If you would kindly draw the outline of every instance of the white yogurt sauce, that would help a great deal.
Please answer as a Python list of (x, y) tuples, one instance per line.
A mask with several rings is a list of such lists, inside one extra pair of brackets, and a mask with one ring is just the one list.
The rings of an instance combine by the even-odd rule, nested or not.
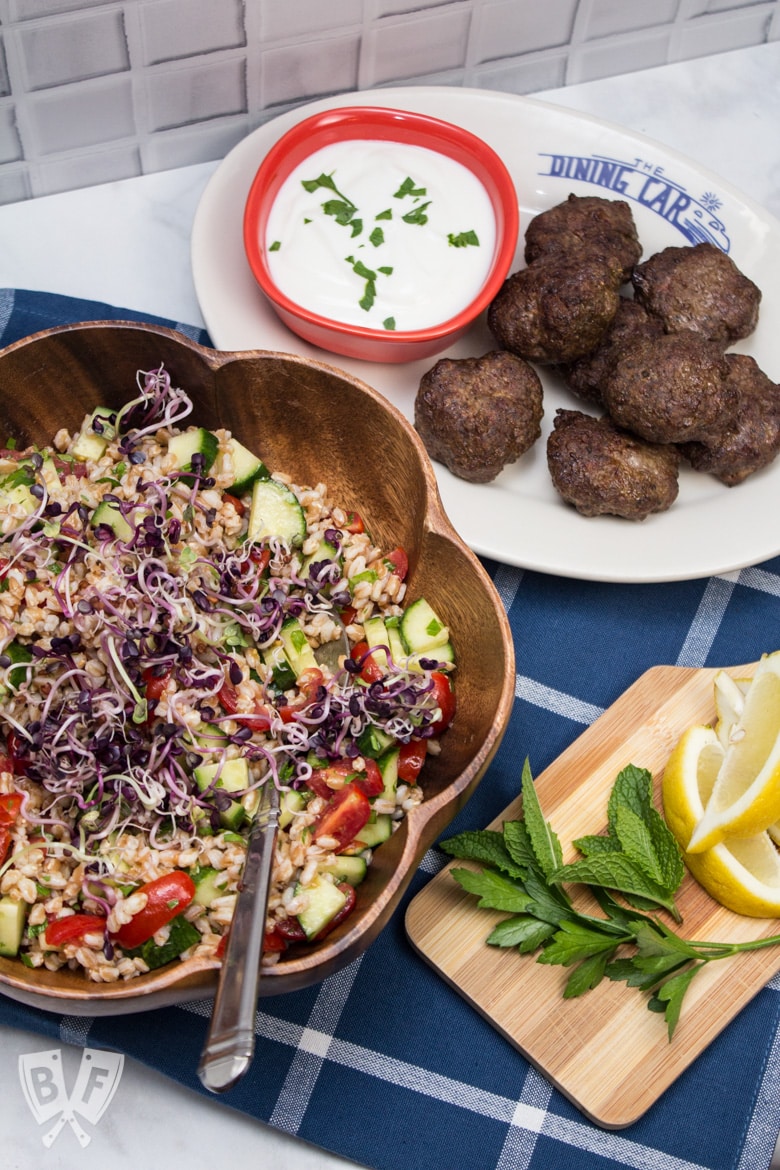
[[(322, 316), (373, 329), (419, 330), (441, 323), (461, 311), (479, 291), (490, 269), (495, 243), (495, 219), (488, 193), (473, 173), (449, 157), (423, 147), (379, 140), (350, 140), (331, 144), (313, 153), (289, 175), (277, 194), (267, 224), (265, 243), (270, 271), (280, 290), (292, 301)], [(329, 176), (336, 190), (322, 185), (306, 190), (322, 176)]]

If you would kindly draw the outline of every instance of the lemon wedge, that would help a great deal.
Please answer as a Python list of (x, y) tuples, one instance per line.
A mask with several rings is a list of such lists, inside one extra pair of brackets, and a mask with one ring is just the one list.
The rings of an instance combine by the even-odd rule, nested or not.
[[(723, 669), (717, 673), (714, 679), (714, 691), (716, 715), (715, 729), (719, 739), (725, 750), (728, 746), (732, 731), (738, 722), (744, 707), (745, 694), (749, 688), (751, 680), (743, 678), (735, 679)], [(768, 827), (767, 831), (775, 844), (780, 845), (780, 821), (776, 821)]]
[(713, 685), (716, 715), (715, 731), (725, 751), (729, 744), (731, 735), (743, 712), (746, 692), (749, 687), (750, 680), (735, 680), (726, 670), (720, 670), (715, 676)]
[(728, 839), (753, 836), (762, 832), (780, 818), (780, 651), (762, 658), (744, 697), (744, 703), (736, 721), (731, 723), (723, 760), (700, 818), (687, 845), (690, 853), (702, 852)]
[[(694, 878), (720, 904), (739, 914), (751, 917), (780, 917), (780, 856), (766, 831), (750, 837), (730, 840), (702, 852), (685, 854), (686, 864)], [(670, 829), (684, 851), (712, 793), (725, 753), (716, 731), (709, 726), (693, 726), (684, 733), (669, 759), (664, 773), (662, 791), (665, 818)]]

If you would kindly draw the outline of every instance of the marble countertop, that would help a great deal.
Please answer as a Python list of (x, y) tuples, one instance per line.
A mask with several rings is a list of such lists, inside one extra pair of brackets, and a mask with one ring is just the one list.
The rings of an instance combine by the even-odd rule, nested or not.
[[(201, 195), (217, 164), (210, 163), (0, 207), (0, 287), (36, 289), (99, 300), (193, 325), (204, 325), (191, 275), (189, 249), (191, 225)], [(98, 1126), (90, 1130), (91, 1143), (77, 1154), (74, 1134), (66, 1131), (47, 1150), (41, 1142), (42, 1133), (24, 1103), (17, 1070), (19, 1056), (52, 1048), (52, 1041), (1, 1027), (0, 1096), (4, 1102), (3, 1166), (10, 1170), (66, 1170), (77, 1156), (80, 1170), (101, 1169), (108, 1162), (117, 1170), (143, 1164), (152, 1149), (157, 1163), (172, 1167), (223, 1165), (227, 1149), (232, 1163), (272, 1166), (277, 1170), (336, 1170), (353, 1164), (318, 1150), (185, 1090), (128, 1060), (116, 1095)], [(776, 43), (533, 95), (538, 98), (619, 124), (655, 139), (718, 174), (780, 219), (780, 44)], [(75, 1080), (79, 1054), (63, 1045), (66, 1084)], [(772, 1170), (780, 1170), (776, 1153)]]

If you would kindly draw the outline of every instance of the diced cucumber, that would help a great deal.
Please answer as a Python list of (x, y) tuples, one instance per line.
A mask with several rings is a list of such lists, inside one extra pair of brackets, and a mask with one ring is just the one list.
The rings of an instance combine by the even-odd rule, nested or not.
[(221, 751), (227, 746), (229, 739), (225, 732), (218, 725), (202, 722), (195, 729), (188, 730), (188, 736), (191, 742), (193, 751), (208, 756)]
[(39, 471), (39, 475), (50, 495), (55, 494), (62, 488), (61, 481), (55, 465), (52, 459), (46, 455)]
[(10, 514), (11, 510), (21, 509), (25, 515), (32, 515), (40, 505), (40, 501), (35, 498), (26, 484), (18, 484), (0, 490), (0, 512)]
[(96, 528), (102, 526), (108, 527), (113, 533), (116, 539), (126, 543), (131, 540), (134, 532), (133, 527), (123, 514), (119, 506), (111, 501), (104, 500), (99, 503), (93, 512), (91, 520), (92, 526)]
[[(364, 623), (364, 630), (365, 638), (369, 648), (389, 647), (388, 631), (385, 622), (382, 617), (376, 616), (367, 619)], [(372, 659), (383, 672), (387, 672), (388, 668), (387, 654), (384, 649), (376, 649)]]
[(279, 690), (284, 691), (290, 689), (295, 683), (297, 677), (286, 655), (282, 641), (278, 640), (262, 651), (264, 662), (271, 669), (273, 685)]
[[(228, 792), (236, 792), (245, 790), (249, 784), (248, 762), (244, 757), (226, 761), (221, 766), (217, 763), (200, 765), (195, 768), (193, 773), (197, 786), (204, 793), (214, 785)], [(227, 829), (237, 829), (245, 822), (247, 814), (244, 806), (238, 801), (233, 800), (226, 810), (220, 812), (220, 823)], [(214, 783), (218, 773), (219, 777)]]
[(247, 539), (253, 541), (276, 538), (285, 542), (289, 547), (300, 546), (305, 538), (307, 530), (304, 511), (295, 495), (285, 484), (273, 479), (257, 479), (253, 485), (248, 524)]
[(111, 440), (116, 437), (115, 412), (105, 407), (97, 407), (86, 420), (71, 449), (71, 454), (80, 461), (96, 461), (100, 459)]
[(195, 885), (195, 893), (193, 897), (193, 902), (208, 908), (216, 898), (224, 895), (227, 882), (227, 875), (225, 871), (221, 871), (209, 866), (205, 866), (191, 874)]
[(15, 690), (26, 681), (27, 675), (26, 666), (33, 661), (33, 654), (27, 645), (14, 640), (6, 646), (2, 653), (10, 659), (11, 665), (8, 674), (8, 685)]
[(304, 559), (301, 569), (301, 577), (305, 579), (307, 577), (312, 566), (324, 561), (331, 562), (335, 561), (340, 565), (342, 560), (339, 551), (335, 545), (329, 541), (323, 538), (315, 551)]
[(398, 778), (398, 764), (400, 753), (400, 749), (396, 747), (386, 753), (377, 761), (384, 784), (384, 788), (379, 799), (395, 801)]
[(168, 452), (173, 456), (175, 463), (175, 469), (180, 473), (184, 474), (193, 472), (192, 459), (194, 455), (201, 455), (203, 460), (199, 464), (198, 471), (205, 474), (209, 471), (214, 463), (218, 453), (219, 445), (216, 435), (202, 427), (195, 427), (171, 437), (168, 442)]
[(291, 668), (297, 680), (306, 670), (317, 668), (317, 662), (311, 645), (298, 619), (289, 617), (283, 624), (280, 630), (280, 637), (284, 651)]
[(409, 652), (423, 654), (444, 647), (449, 641), (449, 630), (442, 622), (425, 598), (419, 598), (406, 609), (401, 620), (401, 634)]
[(295, 896), (305, 896), (307, 900), (306, 908), (297, 915), (298, 921), (305, 933), (308, 940), (313, 939), (336, 916), (346, 903), (348, 897), (337, 885), (318, 873), (306, 888), (297, 883), (295, 889)]
[(396, 742), (395, 738), (383, 729), (373, 725), (368, 725), (358, 738), (358, 746), (362, 755), (377, 759), (381, 756)]
[(392, 615), (384, 619), (388, 645), (391, 657), (396, 666), (401, 666), (409, 654), (404, 645), (400, 630), (401, 617), (397, 615)]
[(224, 454), (220, 454), (216, 468), (218, 474), (221, 472), (224, 456), (229, 456), (232, 466), (232, 480), (230, 486), (230, 492), (239, 495), (249, 490), (257, 479), (269, 479), (269, 472), (265, 464), (260, 459), (233, 437), (227, 443)]
[(291, 822), (296, 814), (304, 808), (306, 801), (302, 793), (297, 790), (291, 789), (282, 794), (280, 802), (280, 810), (278, 824), (281, 829), (286, 828)]
[(355, 843), (363, 847), (375, 847), (388, 839), (392, 833), (392, 818), (389, 813), (376, 814), (375, 819), (371, 820), (360, 830), (355, 839)]
[(248, 761), (242, 757), (225, 761), (220, 767), (219, 763), (198, 765), (193, 772), (200, 791), (204, 791), (211, 787), (218, 773), (220, 778), (216, 781), (216, 786), (230, 792), (243, 791), (248, 787), (249, 783)]
[(347, 856), (342, 854), (330, 856), (318, 862), (318, 871), (332, 876), (335, 883), (346, 882), (354, 887), (361, 883), (364, 879), (367, 871), (367, 862), (361, 855)]
[(27, 904), (23, 901), (18, 901), (9, 896), (5, 896), (0, 899), (0, 955), (8, 957), (15, 957), (18, 953), (25, 926), (27, 910)]
[(455, 662), (454, 649), (451, 642), (448, 642), (443, 645), (421, 653), (409, 655), (406, 665), (411, 671), (423, 671), (419, 661), (423, 659), (427, 662), (435, 662), (443, 666), (454, 666)]

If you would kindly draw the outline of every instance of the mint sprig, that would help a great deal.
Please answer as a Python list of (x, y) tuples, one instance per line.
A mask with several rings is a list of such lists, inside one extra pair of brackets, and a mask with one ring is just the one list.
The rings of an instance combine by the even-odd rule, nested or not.
[[(536, 954), (539, 963), (570, 968), (563, 996), (575, 999), (604, 980), (620, 981), (648, 995), (647, 1008), (664, 1015), (670, 1042), (678, 1023), (685, 995), (696, 974), (711, 961), (780, 944), (780, 935), (734, 943), (685, 940), (656, 916), (661, 908), (681, 922), (674, 899), (685, 871), (679, 846), (653, 803), (651, 774), (631, 764), (618, 775), (608, 802), (608, 833), (579, 838), (573, 843), (584, 856), (564, 866), (560, 842), (550, 823), (544, 817), (527, 760), (522, 775), (523, 816), (503, 824), (502, 829), (461, 833), (441, 843), (442, 850), (456, 858), (478, 863), (483, 870), (455, 868), (451, 875), (463, 889), (477, 897), (479, 907), (512, 915), (496, 923), (486, 940), (488, 945), (517, 949), (520, 954)], [(591, 915), (576, 909), (565, 886), (570, 882), (587, 884), (603, 916)]]

